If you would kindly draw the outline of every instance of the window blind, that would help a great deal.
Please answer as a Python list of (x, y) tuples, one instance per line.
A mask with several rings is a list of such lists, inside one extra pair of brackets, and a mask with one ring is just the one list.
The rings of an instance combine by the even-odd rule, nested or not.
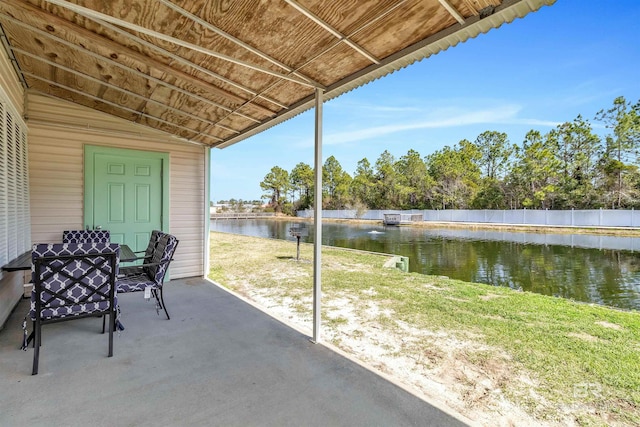
[(0, 265), (3, 265), (29, 249), (30, 245), (30, 214), (27, 145), (26, 125), (9, 103), (3, 92), (0, 90)]

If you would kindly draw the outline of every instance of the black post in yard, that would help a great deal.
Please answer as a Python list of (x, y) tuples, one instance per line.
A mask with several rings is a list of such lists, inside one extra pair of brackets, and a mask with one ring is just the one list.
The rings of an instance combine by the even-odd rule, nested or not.
[(289, 230), (289, 232), (291, 236), (295, 236), (297, 240), (297, 253), (296, 260), (300, 261), (299, 260), (300, 256), (300, 238), (304, 236), (308, 236), (308, 230), (306, 226), (304, 225), (298, 224), (294, 224)]

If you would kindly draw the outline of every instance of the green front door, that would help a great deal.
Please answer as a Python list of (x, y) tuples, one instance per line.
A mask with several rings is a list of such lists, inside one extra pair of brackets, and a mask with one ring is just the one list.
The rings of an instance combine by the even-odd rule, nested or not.
[(168, 230), (168, 186), (163, 172), (168, 169), (168, 155), (163, 153), (90, 146), (85, 146), (85, 227), (109, 230), (112, 242), (126, 244), (136, 251), (142, 251), (147, 247), (152, 229)]

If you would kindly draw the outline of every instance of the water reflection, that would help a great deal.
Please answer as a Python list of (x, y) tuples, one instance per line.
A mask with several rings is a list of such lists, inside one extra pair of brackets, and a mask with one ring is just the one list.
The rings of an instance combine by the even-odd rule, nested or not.
[[(627, 309), (640, 309), (640, 263), (637, 252), (640, 252), (640, 238), (587, 235), (569, 235), (442, 229), (424, 229), (405, 227), (387, 227), (363, 224), (325, 223), (323, 227), (323, 244), (327, 245), (408, 256), (410, 260), (410, 271), (433, 275), (442, 275), (465, 281), (491, 284)], [(247, 220), (212, 221), (212, 230), (263, 237), (293, 240), (288, 231), (292, 225), (302, 223), (294, 221)], [(300, 240), (313, 243), (313, 225), (306, 223), (309, 228), (309, 236)]]

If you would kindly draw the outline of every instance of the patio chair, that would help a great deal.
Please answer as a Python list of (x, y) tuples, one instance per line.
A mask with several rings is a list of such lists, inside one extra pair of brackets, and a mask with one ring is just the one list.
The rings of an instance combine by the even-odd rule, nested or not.
[[(144, 264), (148, 264), (152, 262), (151, 260), (155, 249), (161, 236), (166, 234), (159, 230), (153, 230), (150, 237), (148, 245), (145, 251), (135, 251), (134, 254), (144, 254), (139, 256), (133, 260), (126, 260), (129, 262), (134, 262), (142, 260)], [(121, 275), (128, 275), (128, 276), (136, 274), (141, 273), (142, 265), (133, 265), (131, 266), (121, 266), (119, 271)]]
[(156, 301), (156, 311), (158, 315), (161, 308), (164, 310), (168, 320), (170, 319), (163, 297), (163, 284), (166, 273), (175, 251), (179, 242), (175, 236), (163, 233), (160, 237), (154, 250), (150, 263), (142, 264), (139, 269), (133, 274), (118, 277), (116, 285), (117, 291), (119, 293), (145, 291), (145, 297), (149, 297), (152, 293)]
[(23, 324), (24, 336), (22, 349), (26, 351), (30, 341), (33, 339), (34, 353), (32, 375), (38, 374), (39, 354), (42, 337), (42, 326), (51, 323), (76, 319), (92, 316), (102, 316), (109, 315), (109, 344), (108, 357), (113, 356), (113, 334), (116, 323), (117, 303), (115, 292), (115, 283), (118, 269), (119, 245), (106, 243), (64, 243), (62, 244), (38, 244), (33, 246), (32, 252), (34, 284), (28, 318), (32, 320), (33, 330), (28, 337), (26, 330), (26, 317)]
[(65, 230), (63, 233), (63, 243), (110, 243), (110, 230)]

